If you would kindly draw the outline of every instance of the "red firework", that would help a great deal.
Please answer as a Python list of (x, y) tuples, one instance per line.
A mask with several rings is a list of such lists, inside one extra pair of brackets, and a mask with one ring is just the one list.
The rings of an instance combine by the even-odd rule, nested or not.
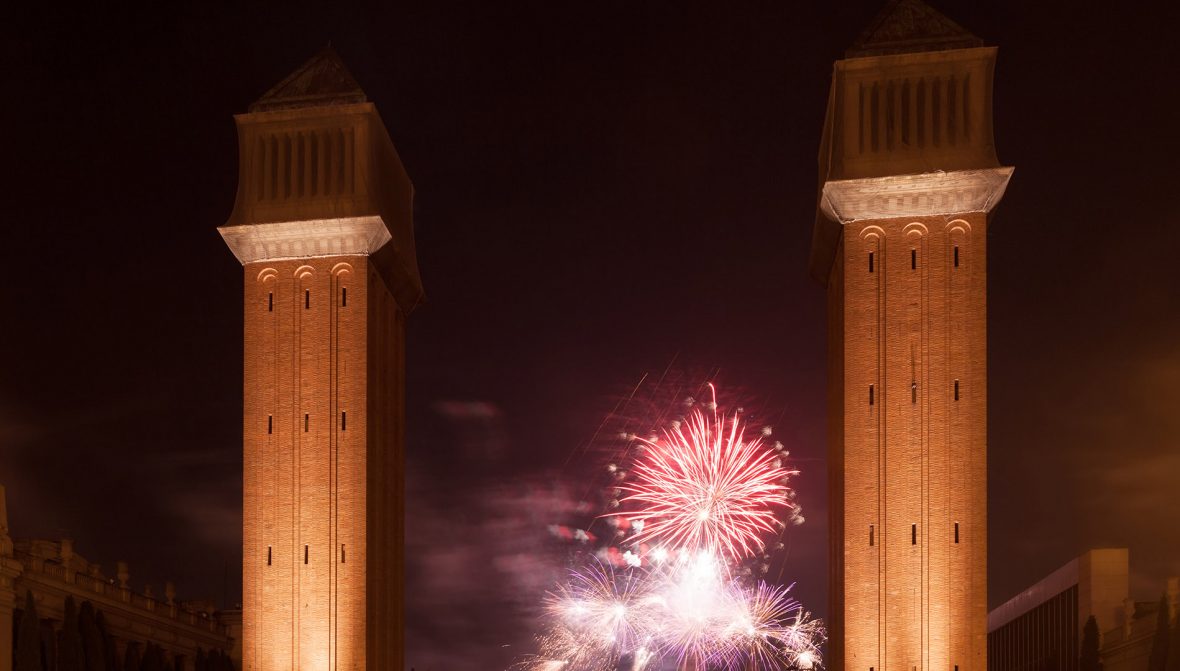
[(735, 560), (763, 550), (762, 537), (781, 528), (780, 513), (794, 509), (787, 480), (798, 472), (785, 468), (777, 452), (763, 444), (761, 434), (747, 440), (745, 427), (737, 411), (731, 416), (717, 415), (715, 399), (707, 413), (695, 408), (684, 421), (664, 430), (662, 436), (651, 439), (635, 438), (643, 446), (631, 469), (633, 473), (617, 487), (627, 495), (622, 500), (638, 509), (610, 514), (641, 522), (641, 531), (632, 538), (636, 542), (660, 542), (672, 549), (704, 549), (722, 552)]

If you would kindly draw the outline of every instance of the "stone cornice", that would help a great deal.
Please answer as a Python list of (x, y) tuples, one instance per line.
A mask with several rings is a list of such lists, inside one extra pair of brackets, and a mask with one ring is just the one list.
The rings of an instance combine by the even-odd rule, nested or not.
[(354, 255), (371, 255), (390, 241), (392, 235), (380, 215), (331, 219), (318, 219), (218, 227), (219, 232), (238, 260), (244, 265), (254, 262), (315, 257)]
[(990, 212), (1002, 197), (1013, 170), (1010, 166), (995, 168), (926, 173), (870, 178), (827, 181), (823, 187), (820, 203), (821, 210), (826, 217), (842, 224), (857, 220), (962, 214), (973, 212)]
[[(149, 610), (128, 603), (115, 595), (61, 582), (48, 575), (34, 572), (26, 572), (19, 578), (18, 587), (30, 588), (36, 595), (51, 595), (56, 599), (64, 600), (68, 596), (73, 596), (78, 605), (83, 601), (89, 601), (109, 619), (108, 625), (120, 629), (132, 629), (142, 635), (155, 636), (157, 643), (175, 643), (186, 639), (205, 646), (225, 646), (229, 638), (225, 627), (214, 620), (176, 609), (164, 603), (158, 603), (155, 609)], [(59, 609), (44, 603), (42, 617), (60, 617)], [(160, 633), (166, 633), (173, 640), (167, 641), (159, 637)]]

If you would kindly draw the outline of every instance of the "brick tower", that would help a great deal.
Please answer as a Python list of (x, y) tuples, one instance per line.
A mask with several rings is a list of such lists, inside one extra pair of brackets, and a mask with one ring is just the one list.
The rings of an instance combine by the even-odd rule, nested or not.
[(893, 0), (834, 68), (820, 152), (820, 193), (810, 261), (813, 276), (826, 286), (828, 300), (830, 529), (831, 594), (829, 663), (837, 671), (986, 671), (986, 239), (989, 213), (1001, 198), (1013, 169), (999, 166), (993, 143), (991, 101), (996, 51), (918, 0)]
[(244, 456), (243, 665), (244, 671), (308, 669), (403, 669), (403, 320), (422, 298), (412, 235), (412, 186), (377, 112), (333, 51), (326, 49), (270, 90), (236, 119), (240, 154), (239, 185), (233, 213), (219, 233), (244, 267)]

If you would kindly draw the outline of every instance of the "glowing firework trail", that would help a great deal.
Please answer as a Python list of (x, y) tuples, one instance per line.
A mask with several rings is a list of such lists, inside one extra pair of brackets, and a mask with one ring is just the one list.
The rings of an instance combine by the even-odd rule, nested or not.
[(627, 495), (621, 501), (640, 506), (637, 511), (610, 513), (640, 522), (642, 531), (630, 539), (636, 543), (654, 539), (675, 547), (716, 549), (735, 560), (763, 550), (762, 536), (781, 528), (780, 513), (794, 508), (787, 479), (798, 472), (784, 468), (776, 451), (763, 445), (761, 435), (749, 440), (745, 435), (745, 426), (736, 412), (732, 417), (718, 416), (714, 409), (709, 417), (699, 409), (694, 409), (683, 423), (677, 423), (654, 439), (636, 438), (643, 448), (632, 469), (632, 478), (617, 487)]

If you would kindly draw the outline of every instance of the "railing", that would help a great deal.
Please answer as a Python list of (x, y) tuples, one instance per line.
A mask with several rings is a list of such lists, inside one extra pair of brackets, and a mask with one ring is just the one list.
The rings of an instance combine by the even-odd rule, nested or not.
[(141, 594), (115, 584), (109, 580), (86, 573), (70, 570), (64, 565), (48, 562), (43, 558), (17, 551), (16, 557), (23, 565), (26, 572), (44, 575), (78, 587), (78, 591), (87, 591), (114, 599), (130, 606), (162, 615), (191, 626), (203, 628), (220, 635), (228, 635), (228, 628), (207, 615), (185, 609), (174, 603), (161, 602), (152, 596)]

